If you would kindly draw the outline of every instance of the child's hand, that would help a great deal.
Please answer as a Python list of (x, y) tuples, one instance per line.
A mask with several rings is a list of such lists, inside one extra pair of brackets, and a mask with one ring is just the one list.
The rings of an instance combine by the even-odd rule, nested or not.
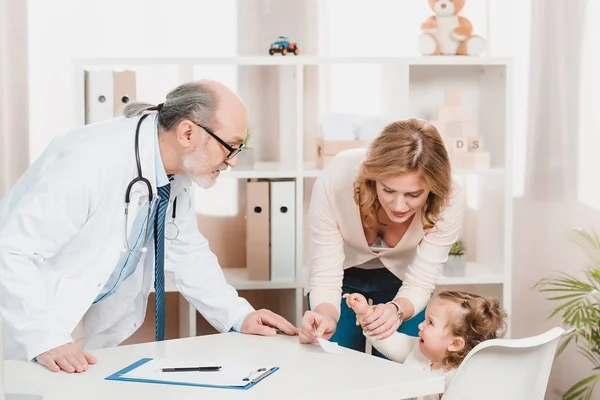
[(347, 306), (352, 309), (353, 309), (356, 314), (360, 317), (364, 317), (368, 314), (370, 314), (371, 309), (366, 299), (362, 294), (356, 293), (350, 294), (344, 294), (342, 297), (346, 299)]

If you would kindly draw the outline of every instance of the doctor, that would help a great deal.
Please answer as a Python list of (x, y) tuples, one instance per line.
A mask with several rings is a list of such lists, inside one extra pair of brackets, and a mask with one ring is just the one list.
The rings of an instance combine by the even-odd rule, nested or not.
[(164, 103), (157, 106), (135, 103), (126, 106), (124, 117), (84, 126), (56, 139), (24, 174), (0, 204), (0, 315), (5, 321), (5, 357), (33, 359), (53, 371), (82, 372), (97, 360), (83, 349), (116, 346), (135, 332), (143, 322), (151, 289), (156, 291), (156, 340), (164, 339), (164, 273), (170, 277), (179, 291), (220, 333), (234, 330), (249, 334), (275, 335), (277, 328), (293, 336), (298, 330), (282, 317), (267, 310), (256, 310), (227, 283), (206, 239), (198, 231), (197, 218), (190, 196), (191, 181), (204, 188), (212, 186), (222, 170), (235, 166), (246, 135), (246, 112), (242, 101), (223, 85), (213, 81), (199, 81), (181, 85), (170, 92)]

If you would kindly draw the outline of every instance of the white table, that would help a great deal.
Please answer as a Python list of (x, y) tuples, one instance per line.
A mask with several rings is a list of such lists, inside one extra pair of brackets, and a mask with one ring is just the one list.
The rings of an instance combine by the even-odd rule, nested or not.
[[(327, 354), (317, 345), (300, 345), (297, 338), (280, 335), (276, 337), (264, 337), (230, 333), (148, 343), (92, 351), (99, 362), (82, 374), (53, 373), (34, 363), (12, 360), (5, 363), (5, 383), (7, 392), (43, 395), (44, 400), (117, 399), (165, 400), (170, 399), (262, 399), (357, 399), (364, 400), (369, 397), (380, 400), (409, 398), (443, 391), (444, 385), (443, 377), (359, 352), (343, 349), (343, 354)], [(212, 361), (230, 362), (234, 361), (275, 365), (281, 368), (248, 390), (205, 388), (130, 382), (108, 381), (104, 378), (144, 357), (183, 359), (187, 358), (205, 358)]]

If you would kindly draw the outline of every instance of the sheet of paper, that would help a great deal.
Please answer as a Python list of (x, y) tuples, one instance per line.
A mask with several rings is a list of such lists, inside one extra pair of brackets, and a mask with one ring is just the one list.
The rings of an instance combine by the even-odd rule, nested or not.
[[(134, 378), (148, 380), (165, 381), (192, 384), (200, 384), (218, 386), (244, 386), (250, 383), (243, 378), (255, 379), (264, 372), (269, 370), (273, 367), (269, 365), (263, 366), (257, 366), (244, 363), (234, 364), (225, 364), (216, 362), (196, 361), (190, 360), (154, 359), (123, 375), (124, 378)], [(191, 366), (222, 366), (221, 371), (205, 372), (192, 371), (188, 372), (162, 372), (161, 368), (184, 367), (189, 367)]]
[(324, 351), (331, 354), (341, 354), (342, 350), (340, 346), (335, 342), (331, 342), (327, 340), (322, 338), (318, 338), (318, 340), (319, 344)]

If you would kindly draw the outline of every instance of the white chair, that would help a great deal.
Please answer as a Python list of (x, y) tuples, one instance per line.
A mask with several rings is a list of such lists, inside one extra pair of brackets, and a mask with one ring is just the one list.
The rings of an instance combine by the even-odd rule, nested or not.
[(457, 370), (441, 400), (543, 400), (558, 343), (564, 329), (557, 327), (537, 336), (519, 339), (492, 339), (479, 344), (469, 353)]

